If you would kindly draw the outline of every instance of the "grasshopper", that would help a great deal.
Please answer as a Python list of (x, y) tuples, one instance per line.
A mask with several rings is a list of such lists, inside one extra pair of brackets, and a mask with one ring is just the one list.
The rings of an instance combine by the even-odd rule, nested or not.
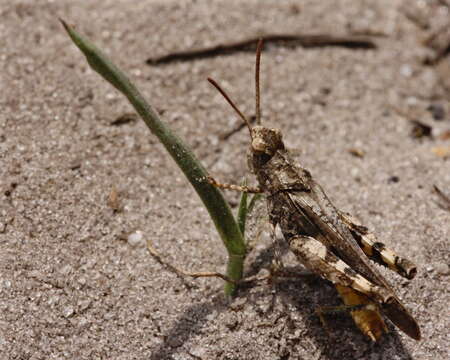
[(256, 96), (256, 115), (257, 125), (252, 127), (250, 123), (224, 91), (214, 80), (208, 79), (226, 99), (246, 125), (250, 133), (251, 143), (248, 155), (249, 168), (256, 176), (259, 186), (254, 188), (220, 183), (210, 177), (208, 181), (217, 187), (245, 192), (262, 193), (266, 195), (269, 218), (274, 238), (275, 227), (279, 226), (290, 249), (299, 261), (310, 270), (333, 283), (346, 304), (341, 308), (350, 310), (352, 316), (359, 329), (375, 342), (388, 329), (379, 313), (382, 313), (404, 332), (415, 340), (419, 340), (421, 336), (419, 327), (416, 321), (403, 305), (388, 282), (371, 262), (371, 260), (387, 267), (408, 279), (412, 279), (416, 273), (416, 267), (409, 261), (400, 257), (377, 240), (374, 235), (352, 217), (336, 208), (308, 170), (293, 161), (283, 142), (281, 130), (261, 126), (259, 73), (262, 41), (257, 45), (255, 78)]

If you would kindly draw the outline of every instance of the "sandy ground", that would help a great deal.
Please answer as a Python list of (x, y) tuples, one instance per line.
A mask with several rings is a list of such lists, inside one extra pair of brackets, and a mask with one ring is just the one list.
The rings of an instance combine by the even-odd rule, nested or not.
[[(448, 19), (448, 8), (440, 2), (376, 1), (127, 1), (17, 1), (0, 0), (0, 359), (449, 359), (448, 348), (448, 260), (450, 212), (441, 207), (433, 185), (450, 194), (450, 160), (436, 154), (433, 149), (450, 145), (439, 136), (450, 129), (448, 77), (443, 75), (450, 66), (448, 57), (435, 66), (422, 65), (430, 52), (420, 40)], [(254, 114), (253, 78), (254, 54), (248, 53), (154, 66), (144, 64), (148, 57), (270, 32), (347, 34), (370, 33), (378, 45), (375, 51), (329, 47), (311, 49), (267, 46), (262, 58), (263, 122), (280, 128), (297, 161), (309, 168), (338, 207), (356, 215), (392, 248), (418, 265), (419, 273), (411, 283), (384, 271), (422, 327), (423, 340), (416, 342), (395, 329), (374, 345), (357, 330), (347, 315), (329, 318), (329, 335), (314, 314), (315, 307), (340, 304), (334, 288), (326, 281), (280, 280), (273, 287), (263, 282), (244, 289), (228, 304), (223, 297), (221, 280), (196, 280), (193, 289), (153, 260), (147, 253), (143, 241), (128, 241), (128, 234), (138, 231), (171, 261), (186, 269), (224, 271), (225, 251), (199, 199), (160, 144), (139, 119), (119, 126), (113, 121), (132, 110), (124, 98), (93, 72), (64, 32), (57, 18), (66, 19), (105, 50), (125, 69), (176, 132), (186, 140), (211, 173), (223, 181), (237, 183), (247, 174), (245, 155), (249, 139), (245, 129), (222, 141), (223, 136), (240, 122), (205, 78), (210, 75), (220, 81), (247, 115)], [(270, 240), (263, 235), (245, 264), (248, 273), (259, 273), (270, 264)], [(402, 109), (432, 127), (432, 138), (412, 139), (412, 121), (392, 108)], [(443, 107), (446, 116), (438, 122), (427, 109), (432, 104)], [(119, 212), (112, 209), (108, 201), (112, 189), (118, 190)], [(350, 154), (350, 148), (364, 151), (363, 159)], [(420, 20), (404, 15), (418, 9)], [(234, 205), (238, 195), (226, 194)]]

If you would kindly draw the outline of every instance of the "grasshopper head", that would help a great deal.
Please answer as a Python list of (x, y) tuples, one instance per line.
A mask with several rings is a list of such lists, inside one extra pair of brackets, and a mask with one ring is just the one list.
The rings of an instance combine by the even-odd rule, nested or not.
[(269, 156), (270, 158), (279, 150), (284, 149), (284, 144), (282, 140), (282, 132), (278, 129), (271, 129), (266, 127), (260, 126), (254, 126), (251, 131), (251, 136), (252, 140), (251, 145), (251, 151), (256, 155), (264, 155), (265, 157)]
[(264, 165), (271, 160), (274, 155), (280, 150), (284, 149), (284, 144), (282, 140), (282, 136), (281, 131), (277, 129), (273, 129), (261, 126), (256, 126), (252, 128), (251, 135), (252, 139), (250, 149), (247, 155), (248, 164), (249, 168), (253, 173), (258, 174)]

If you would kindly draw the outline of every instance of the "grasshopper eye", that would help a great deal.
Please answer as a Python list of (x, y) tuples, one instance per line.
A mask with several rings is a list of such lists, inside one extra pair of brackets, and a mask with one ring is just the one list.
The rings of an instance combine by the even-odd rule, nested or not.
[(271, 130), (275, 135), (277, 137), (281, 140), (282, 138), (282, 133), (280, 129), (278, 129), (272, 128)]

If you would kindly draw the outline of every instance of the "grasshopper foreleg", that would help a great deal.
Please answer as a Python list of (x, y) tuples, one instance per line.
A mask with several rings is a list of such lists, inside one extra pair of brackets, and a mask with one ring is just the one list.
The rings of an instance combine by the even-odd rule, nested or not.
[(231, 190), (236, 191), (250, 193), (261, 193), (264, 191), (257, 187), (255, 187), (243, 186), (231, 184), (221, 183), (217, 182), (214, 178), (209, 176), (208, 178), (207, 176), (207, 181), (212, 185), (219, 188), (227, 190)]

